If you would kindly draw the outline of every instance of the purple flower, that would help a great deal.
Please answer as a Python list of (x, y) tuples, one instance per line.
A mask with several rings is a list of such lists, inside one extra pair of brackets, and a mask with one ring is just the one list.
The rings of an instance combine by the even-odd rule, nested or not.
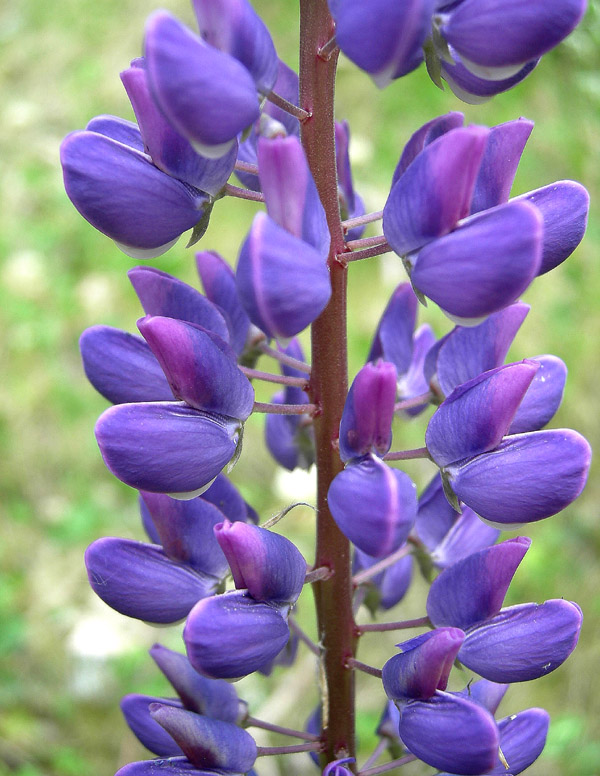
[[(367, 582), (367, 589), (364, 603), (373, 615), (380, 608), (384, 610), (390, 609), (402, 600), (408, 591), (412, 580), (413, 562), (413, 557), (409, 554), (401, 558)], [(355, 574), (374, 565), (379, 559), (367, 555), (357, 548), (354, 554), (353, 573)]]
[(502, 603), (516, 569), (530, 546), (530, 539), (518, 537), (473, 554), (449, 567), (438, 576), (431, 586), (427, 601), (427, 615), (436, 627), (460, 627), (466, 635), (457, 658), (469, 668), (493, 682), (515, 682), (531, 680), (547, 674), (560, 666), (576, 647), (582, 620), (581, 610), (576, 604), (562, 600), (551, 600), (539, 605), (531, 603), (502, 608)]
[(457, 498), (469, 506), (480, 516), (498, 526), (513, 526), (546, 518), (560, 511), (577, 498), (585, 485), (591, 457), (589, 443), (573, 430), (551, 430), (512, 435), (506, 438), (518, 409), (541, 364), (532, 361), (525, 361), (489, 371), (455, 389), (432, 416), (426, 432), (426, 444), (431, 456), (441, 469), (443, 478)]
[[(359, 217), (365, 213), (365, 206), (362, 198), (354, 191), (349, 154), (350, 132), (348, 122), (335, 122), (335, 136), (336, 162), (338, 181), (338, 195), (340, 202), (340, 211), (342, 220)], [(360, 239), (365, 229), (365, 225), (352, 228), (346, 234), (346, 240)]]
[(259, 116), (259, 104), (254, 81), (247, 69), (235, 58), (209, 45), (165, 11), (157, 11), (146, 21), (145, 54), (148, 77), (152, 94), (160, 109), (177, 132), (186, 138), (200, 154), (213, 158), (221, 157), (229, 151), (236, 141), (237, 135), (253, 123)]
[(322, 776), (352, 776), (351, 772), (348, 768), (344, 767), (346, 763), (355, 762), (355, 758), (343, 758), (330, 762), (325, 768), (322, 773)]

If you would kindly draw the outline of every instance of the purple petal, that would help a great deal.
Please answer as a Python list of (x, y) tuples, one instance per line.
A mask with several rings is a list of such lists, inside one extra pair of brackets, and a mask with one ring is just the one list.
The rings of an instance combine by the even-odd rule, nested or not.
[(242, 64), (253, 78), (258, 91), (266, 95), (273, 89), (278, 73), (278, 58), (268, 29), (247, 0), (193, 0), (193, 6), (198, 23), (201, 37), (211, 46), (232, 56)]
[(445, 338), (438, 351), (436, 366), (437, 381), (444, 394), (448, 396), (454, 388), (476, 377), (482, 373), (502, 365), (514, 338), (530, 309), (529, 305), (519, 302), (489, 316), (483, 323), (473, 327), (458, 326)]
[(586, 228), (589, 208), (589, 194), (581, 184), (573, 181), (561, 181), (525, 194), (511, 201), (528, 201), (535, 205), (543, 216), (543, 248), (541, 265), (537, 274), (544, 274), (557, 266), (569, 257), (582, 240)]
[(271, 660), (259, 668), (258, 672), (267, 677), (271, 675), (275, 666), (288, 667), (293, 665), (296, 658), (300, 640), (297, 634), (290, 633), (288, 640), (280, 652)]
[(138, 498), (138, 503), (140, 511), (140, 514), (144, 530), (150, 540), (151, 543), (159, 545), (161, 544), (160, 538), (151, 515), (141, 495)]
[(591, 458), (591, 450), (587, 441), (574, 430), (558, 429), (517, 435), (507, 438), (492, 454), (479, 456), (458, 466), (448, 468), (449, 481), (456, 495), (483, 518), (505, 529), (546, 518), (559, 512), (577, 498), (585, 486)]
[(287, 643), (289, 636), (289, 629), (285, 620), (277, 608), (269, 604), (256, 602), (245, 593), (235, 591), (201, 601), (190, 613), (187, 619), (183, 635), (189, 659), (194, 668), (205, 675), (215, 678), (235, 679), (246, 675), (260, 668), (275, 657)]
[(189, 761), (198, 768), (223, 769), (234, 771), (247, 772), (255, 762), (257, 754), (256, 744), (252, 736), (239, 726), (171, 706), (158, 703), (152, 705), (150, 709), (152, 717), (178, 742)]
[(441, 63), (441, 74), (455, 96), (467, 104), (479, 104), (485, 102), (494, 96), (512, 88), (526, 78), (535, 68), (539, 62), (538, 58), (527, 63), (516, 73), (509, 77), (500, 77), (494, 80), (479, 77), (467, 69), (456, 52), (449, 46), (451, 55), (455, 62), (454, 66), (442, 59)]
[(347, 763), (355, 762), (355, 758), (344, 758), (342, 759), (336, 760), (329, 763), (322, 772), (322, 776), (352, 776), (352, 772), (343, 765)]
[(455, 389), (432, 416), (425, 435), (426, 445), (433, 460), (441, 467), (492, 450), (498, 446), (506, 433), (521, 401), (540, 366), (535, 362), (523, 361), (486, 372)]
[(223, 187), (232, 173), (237, 155), (237, 144), (233, 145), (230, 151), (219, 159), (208, 159), (199, 155), (193, 148), (187, 139), (174, 130), (156, 104), (151, 94), (144, 61), (140, 59), (135, 61), (133, 66), (124, 71), (120, 75), (134, 110), (141, 132), (145, 148), (157, 167), (172, 176), (215, 197)]
[(430, 551), (434, 550), (442, 541), (458, 517), (458, 514), (449, 503), (444, 493), (441, 476), (436, 474), (419, 498), (415, 527), (417, 535)]
[(199, 497), (184, 501), (175, 499), (163, 494), (142, 492), (141, 495), (154, 523), (162, 546), (167, 556), (176, 562), (183, 563), (198, 571), (223, 579), (228, 571), (228, 564), (219, 545), (214, 536), (213, 527), (223, 521), (224, 514), (212, 504)]
[(150, 267), (135, 267), (128, 272), (129, 278), (146, 314), (174, 318), (197, 324), (213, 332), (227, 342), (229, 338), (227, 325), (223, 316), (218, 308), (197, 290), (169, 274)]
[(465, 507), (446, 535), (441, 543), (437, 546), (432, 554), (432, 559), (435, 565), (440, 568), (445, 568), (482, 549), (494, 544), (500, 535), (500, 530), (484, 523), (471, 508)]
[(495, 312), (513, 303), (528, 286), (539, 271), (542, 248), (542, 217), (535, 207), (523, 208), (524, 202), (513, 202), (471, 217), (465, 224), (455, 231), (425, 246), (418, 256), (411, 277), (414, 287), (438, 304), (445, 312), (462, 319), (477, 319)]
[(179, 621), (187, 615), (197, 601), (213, 593), (217, 583), (215, 577), (194, 572), (191, 568), (171, 561), (159, 547), (130, 540), (108, 537), (96, 541), (89, 546), (84, 556), (90, 584), (96, 594), (106, 603), (121, 614), (150, 622), (167, 624)]
[(361, 457), (372, 452), (381, 456), (389, 451), (392, 440), (392, 425), (396, 395), (397, 372), (395, 366), (389, 362), (378, 360), (374, 363), (367, 363), (359, 372), (352, 383), (345, 403), (340, 425), (339, 442), (341, 459), (345, 462), (353, 458)]
[(401, 652), (388, 660), (383, 667), (382, 680), (387, 696), (393, 700), (402, 700), (411, 698), (420, 699), (431, 698), (439, 690), (445, 690), (451, 669), (465, 637), (461, 629), (451, 628), (439, 628), (397, 645)]
[(463, 697), (470, 698), (486, 708), (493, 714), (495, 714), (509, 687), (509, 684), (499, 684), (485, 679), (481, 679), (477, 681), (469, 684), (465, 690), (461, 693)]
[(284, 537), (268, 530), (241, 522), (231, 523), (227, 520), (215, 526), (214, 534), (229, 563), (236, 588), (247, 589), (249, 596), (258, 601), (294, 604), (303, 589), (307, 568), (306, 561), (293, 543)]
[(380, 598), (379, 605), (384, 610), (390, 609), (402, 600), (408, 591), (412, 580), (413, 560), (411, 555), (407, 555), (399, 560), (391, 566), (384, 572), (382, 580), (379, 584)]
[(231, 459), (235, 453), (239, 434), (239, 423), (232, 419), (223, 419), (193, 409), (184, 404), (163, 403), (123, 404), (110, 408), (101, 415), (96, 426), (96, 436), (104, 461), (113, 474), (131, 487), (152, 492), (195, 495), (211, 481)]
[(510, 191), (524, 147), (533, 129), (534, 123), (527, 119), (522, 118), (491, 127), (488, 140), (475, 186), (470, 212), (472, 214), (497, 206), (508, 201)]
[(413, 346), (413, 335), (416, 318), (418, 301), (410, 283), (401, 283), (394, 291), (380, 319), (367, 360), (372, 361), (382, 358), (395, 364), (400, 376), (404, 375), (407, 371), (411, 362)]
[(567, 374), (567, 367), (561, 359), (551, 355), (545, 355), (529, 359), (541, 364), (514, 417), (509, 430), (509, 434), (515, 434), (542, 429), (552, 418), (559, 407), (562, 400)]
[(234, 351), (239, 355), (244, 349), (249, 331), (250, 321), (242, 306), (238, 296), (235, 281), (235, 275), (231, 267), (214, 251), (196, 253), (196, 264), (207, 298), (220, 309), (225, 319), (229, 332), (230, 343)]
[(238, 367), (234, 352), (218, 337), (205, 329), (184, 321), (158, 316), (148, 316), (137, 322), (140, 331), (152, 349), (163, 369), (175, 396), (198, 410), (215, 413), (244, 421), (251, 414), (254, 402), (254, 391), (251, 384)]
[(405, 255), (450, 232), (462, 218), (468, 214), (474, 186), (489, 132), (488, 128), (480, 127), (457, 128), (446, 133), (424, 148), (393, 186), (384, 209), (383, 230), (386, 238), (395, 252), (400, 255)]
[(117, 117), (110, 115), (103, 115), (92, 118), (86, 126), (86, 130), (98, 133), (141, 152), (144, 152), (144, 145), (140, 131), (137, 125), (133, 122)]
[(316, 319), (325, 307), (331, 294), (329, 271), (323, 258), (314, 248), (283, 229), (264, 213), (259, 213), (255, 216), (249, 235), (241, 249), (236, 278), (238, 291), (243, 305), (251, 321), (268, 335), (286, 338), (296, 335)]
[(404, 148), (392, 180), (392, 187), (416, 157), (424, 148), (435, 140), (451, 130), (462, 127), (464, 118), (463, 114), (459, 112), (450, 112), (444, 115), (434, 118), (425, 124), (412, 135)]
[[(157, 759), (135, 762), (127, 764), (114, 775), (117, 776), (167, 776), (245, 776), (244, 774), (227, 771), (226, 774), (222, 771), (198, 769), (184, 757), (178, 757), (166, 759)], [(248, 776), (257, 776), (253, 770), (248, 772)]]
[(329, 250), (330, 236), (324, 210), (302, 146), (298, 138), (294, 136), (269, 138), (261, 137), (258, 141), (258, 160), (260, 185), (265, 198), (268, 215), (281, 227), (296, 237), (308, 243), (320, 253), (325, 261)]
[(559, 667), (573, 651), (577, 643), (582, 621), (581, 609), (575, 604), (559, 598), (539, 605), (532, 603), (509, 607), (501, 610), (496, 616), (474, 627), (467, 635), (458, 657), (467, 667), (494, 682), (516, 682), (533, 680), (549, 673)]
[(400, 718), (400, 713), (393, 701), (388, 701), (385, 707), (377, 727), (376, 732), (378, 736), (389, 739), (393, 743), (400, 743), (398, 729)]
[(370, 74), (381, 89), (393, 80), (407, 74), (419, 66), (423, 60), (422, 46), (430, 31), (434, 0), (411, 0), (401, 3), (390, 0), (373, 0), (366, 4), (361, 0), (337, 0), (336, 4), (329, 2), (336, 24), (336, 39), (342, 52), (360, 68)]
[(167, 401), (173, 399), (173, 394), (159, 364), (146, 342), (139, 337), (118, 329), (106, 326), (94, 326), (84, 331), (79, 341), (85, 374), (96, 390), (114, 404), (150, 401)]
[(465, 0), (450, 12), (440, 29), (445, 39), (465, 58), (478, 65), (491, 68), (522, 64), (540, 56), (556, 46), (577, 26), (586, 8), (586, 0), (563, 0), (549, 4), (546, 0), (530, 0), (526, 3), (516, 0)]
[(191, 228), (200, 220), (205, 197), (157, 169), (142, 152), (95, 132), (79, 131), (68, 135), (60, 147), (66, 193), (80, 214), (96, 228), (114, 240), (133, 256), (139, 250), (156, 256), (164, 252), (186, 231)]
[[(296, 467), (309, 468), (313, 460), (304, 456), (299, 443), (298, 433), (301, 416), (290, 416), (274, 414), (267, 414), (265, 420), (265, 442), (270, 453), (278, 464), (292, 472)], [(271, 397), (271, 403), (278, 404), (285, 403), (285, 393), (281, 392)]]
[[(473, 554), (444, 570), (432, 583), (427, 600), (427, 613), (431, 621), (436, 627), (447, 626), (459, 627), (464, 630), (495, 615), (499, 612), (508, 588), (516, 570), (530, 546), (531, 540), (525, 537), (518, 537)], [(493, 677), (485, 675), (496, 682)]]
[[(364, 204), (359, 196), (355, 194), (353, 186), (352, 173), (349, 154), (350, 132), (348, 122), (335, 122), (335, 136), (336, 164), (338, 183), (338, 193), (341, 204), (340, 208), (342, 219), (353, 218), (364, 214)], [(365, 225), (349, 230), (346, 234), (346, 240), (360, 239), (365, 229)]]
[(166, 11), (158, 11), (151, 15), (146, 24), (145, 52), (149, 82), (153, 95), (161, 110), (174, 128), (206, 156), (217, 158), (227, 153), (235, 142), (236, 136), (254, 122), (259, 117), (259, 106), (255, 85), (248, 71), (236, 59), (209, 46)]
[(161, 703), (181, 707), (181, 701), (137, 694), (130, 694), (123, 697), (120, 704), (121, 710), (129, 727), (141, 743), (148, 749), (155, 754), (162, 757), (171, 757), (184, 754), (181, 749), (172, 738), (150, 715), (149, 707), (150, 703)]
[(245, 711), (245, 703), (239, 700), (236, 691), (232, 685), (224, 680), (209, 679), (203, 676), (193, 669), (185, 655), (156, 644), (149, 650), (151, 656), (181, 698), (185, 707), (189, 710), (209, 717), (227, 722), (235, 723)]
[(434, 697), (424, 701), (409, 701), (401, 710), (399, 733), (402, 740), (412, 753), (424, 762), (438, 769), (468, 776), (485, 773), (494, 766), (498, 754), (499, 735), (494, 719), (487, 710), (475, 703), (455, 695), (439, 692)]
[(329, 489), (328, 500), (331, 513), (340, 529), (358, 548), (372, 557), (381, 558), (395, 551), (405, 542), (415, 520), (417, 506), (415, 485), (404, 472), (390, 468), (374, 455), (349, 465), (335, 477)]
[[(537, 759), (544, 749), (550, 721), (549, 715), (545, 710), (538, 708), (532, 708), (510, 716), (499, 721), (498, 726), (500, 734), (500, 747), (509, 766), (509, 773), (515, 776), (527, 768)], [(493, 770), (489, 772), (486, 776), (506, 776), (506, 766), (498, 761)]]
[(225, 475), (219, 474), (209, 488), (204, 491), (201, 496), (203, 499), (215, 505), (227, 518), (233, 522), (240, 520), (246, 522), (255, 522), (249, 517), (248, 510), (248, 506), (237, 489), (228, 479)]
[[(407, 373), (399, 380), (398, 389), (398, 399), (411, 399), (426, 393), (429, 389), (429, 384), (425, 377), (425, 362), (429, 352), (436, 342), (436, 337), (429, 324), (424, 324), (416, 330), (413, 341), (413, 351), (411, 360)], [(426, 409), (427, 403), (405, 410), (406, 414), (413, 417)]]

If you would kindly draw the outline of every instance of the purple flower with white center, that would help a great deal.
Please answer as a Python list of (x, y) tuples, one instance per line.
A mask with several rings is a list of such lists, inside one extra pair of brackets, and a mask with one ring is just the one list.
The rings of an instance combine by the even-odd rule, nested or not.
[(267, 27), (257, 15), (247, 0), (193, 0), (193, 6), (202, 39), (211, 46), (230, 55), (240, 62), (251, 75), (259, 92), (266, 95), (274, 88), (278, 72), (278, 60), (274, 45)]
[[(428, 392), (429, 386), (424, 374), (424, 365), (428, 354), (435, 342), (435, 336), (430, 326), (426, 323), (414, 331), (417, 307), (417, 298), (409, 283), (403, 283), (396, 288), (379, 321), (367, 360), (372, 361), (382, 358), (393, 363), (398, 372), (397, 397), (401, 400), (411, 399)], [(416, 415), (426, 408), (426, 404), (406, 410), (409, 415)]]
[(232, 56), (209, 45), (166, 11), (157, 11), (146, 21), (145, 56), (150, 89), (159, 108), (176, 131), (187, 139), (199, 153), (210, 158), (218, 158), (227, 153), (235, 143), (237, 135), (253, 123), (259, 116), (259, 103), (254, 80), (244, 65)]
[(360, 0), (329, 0), (330, 11), (336, 23), (336, 40), (342, 52), (360, 68), (368, 73), (379, 88), (385, 87), (393, 80), (409, 73), (418, 67), (423, 61), (422, 47), (431, 30), (431, 19), (435, 4), (434, 0), (410, 0), (400, 3), (389, 0), (379, 0), (366, 4)]
[(500, 608), (513, 576), (530, 545), (530, 539), (518, 537), (473, 554), (444, 570), (432, 584), (427, 601), (427, 615), (436, 627), (460, 627), (466, 635), (457, 657), (467, 667), (493, 682), (514, 682), (527, 681), (543, 676), (559, 667), (576, 647), (582, 620), (581, 610), (576, 604), (562, 600), (551, 600), (539, 605), (532, 603)]
[(525, 361), (489, 371), (455, 389), (432, 416), (426, 432), (426, 444), (432, 458), (441, 469), (443, 479), (457, 498), (473, 509), (478, 515), (499, 527), (513, 526), (546, 518), (562, 510), (578, 497), (585, 484), (591, 457), (590, 447), (585, 439), (575, 431), (562, 429), (516, 434), (506, 437), (521, 402), (541, 365), (533, 361)]
[(516, 0), (463, 0), (457, 3), (445, 3), (438, 11), (433, 20), (435, 30), (459, 55), (463, 65), (476, 75), (484, 79), (497, 80), (515, 75), (528, 63), (537, 59), (559, 44), (579, 23), (586, 9), (586, 0), (555, 0), (549, 3), (538, 0), (524, 4)]
[[(272, 661), (285, 646), (289, 637), (289, 630), (286, 620), (288, 607), (255, 601), (247, 592), (234, 591), (199, 601), (187, 617), (183, 635), (189, 660), (193, 667), (202, 674), (214, 678), (237, 679), (261, 668)], [(223, 640), (223, 633), (227, 633), (227, 640)]]
[(470, 507), (463, 507), (460, 514), (449, 503), (444, 492), (441, 476), (439, 474), (434, 477), (420, 497), (415, 524), (415, 532), (426, 548), (434, 565), (442, 569), (483, 548), (494, 544), (500, 534), (500, 530), (484, 523)]
[(254, 391), (247, 379), (238, 369), (233, 351), (216, 335), (196, 325), (171, 318), (148, 316), (140, 322), (140, 328), (164, 370), (174, 394), (182, 399), (182, 403), (153, 402), (142, 404), (123, 404), (110, 408), (100, 418), (96, 427), (97, 440), (106, 464), (117, 477), (132, 487), (153, 492), (177, 494), (189, 499), (206, 487), (236, 453), (241, 426), (252, 411)]
[(373, 363), (368, 363), (359, 371), (349, 390), (341, 420), (339, 442), (341, 460), (346, 462), (352, 459), (360, 458), (371, 453), (383, 457), (390, 449), (392, 438), (392, 425), (396, 395), (396, 385), (397, 373), (394, 364), (380, 360)]
[[(348, 122), (335, 122), (336, 163), (338, 182), (338, 194), (340, 202), (340, 211), (342, 220), (359, 217), (365, 213), (365, 207), (363, 199), (354, 190), (349, 154), (350, 132)], [(360, 239), (365, 229), (365, 225), (352, 228), (346, 234), (346, 240), (353, 240)]]
[(229, 333), (229, 343), (238, 356), (242, 355), (246, 346), (250, 332), (251, 324), (238, 296), (234, 273), (232, 269), (219, 254), (213, 251), (204, 251), (196, 254), (196, 266), (207, 298), (218, 307), (225, 319)]
[(239, 522), (233, 523), (226, 520), (214, 526), (215, 536), (228, 561), (237, 589), (246, 589), (249, 595), (257, 601), (290, 604), (295, 603), (303, 588), (307, 568), (305, 560), (294, 544), (284, 537), (260, 527)]
[(230, 151), (221, 158), (209, 159), (198, 154), (187, 139), (175, 130), (158, 107), (152, 95), (149, 85), (145, 60), (140, 58), (133, 61), (130, 67), (120, 74), (121, 78), (134, 110), (144, 145), (144, 150), (148, 153), (156, 167), (175, 178), (188, 184), (214, 197), (218, 195), (232, 173), (237, 155), (237, 143), (233, 145)]
[[(134, 258), (147, 259), (161, 255), (174, 245), (183, 232), (194, 227), (202, 218), (210, 196), (170, 176), (156, 167), (141, 147), (141, 137), (137, 138), (134, 132), (125, 134), (120, 124), (116, 121), (110, 128), (111, 135), (89, 130), (72, 132), (62, 141), (61, 154), (65, 188), (70, 200), (83, 217), (97, 229), (115, 241), (119, 248)], [(110, 131), (103, 125), (104, 132)]]

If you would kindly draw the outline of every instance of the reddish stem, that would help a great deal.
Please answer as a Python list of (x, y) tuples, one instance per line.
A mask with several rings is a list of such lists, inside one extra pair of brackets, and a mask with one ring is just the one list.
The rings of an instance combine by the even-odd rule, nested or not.
[(339, 436), (339, 426), (347, 389), (346, 295), (347, 271), (335, 258), (345, 249), (339, 209), (335, 152), (334, 116), (334, 93), (337, 52), (326, 60), (319, 57), (319, 52), (334, 35), (334, 27), (326, 0), (300, 0), (300, 106), (312, 115), (301, 127), (302, 141), (327, 219), (331, 237), (329, 260), (332, 294), (329, 304), (312, 326), (312, 371), (309, 392), (311, 400), (322, 408), (314, 421), (317, 471), (317, 534), (315, 567), (327, 566), (335, 572), (330, 579), (318, 582), (313, 585), (317, 614), (319, 641), (323, 649), (322, 668), (324, 679), (322, 690), (323, 765), (340, 757), (355, 756), (354, 675), (345, 662), (355, 652), (356, 638), (352, 607), (352, 591), (349, 542), (340, 531), (329, 512), (327, 494), (332, 480), (344, 467), (332, 444)]

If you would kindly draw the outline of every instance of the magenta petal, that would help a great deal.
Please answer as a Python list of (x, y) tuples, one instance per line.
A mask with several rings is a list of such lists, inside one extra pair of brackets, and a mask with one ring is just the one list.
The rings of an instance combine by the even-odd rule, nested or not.
[(335, 477), (328, 491), (328, 503), (333, 517), (341, 531), (361, 550), (372, 557), (381, 558), (395, 551), (405, 542), (415, 520), (417, 505), (415, 485), (404, 472), (391, 468), (374, 455), (355, 463), (351, 463)]
[(88, 379), (100, 394), (115, 404), (150, 401), (168, 401), (173, 399), (173, 393), (158, 362), (145, 341), (138, 337), (127, 332), (107, 326), (94, 326), (85, 330), (80, 339), (80, 348), (85, 372)]
[(490, 712), (478, 704), (456, 695), (439, 691), (435, 696), (425, 701), (412, 700), (402, 707), (399, 728), (400, 737), (409, 750), (424, 762), (443, 771), (466, 776), (477, 776), (490, 770), (496, 762), (498, 750), (499, 736), (496, 724)]
[(243, 305), (251, 321), (269, 335), (288, 339), (303, 330), (316, 319), (325, 307), (331, 294), (329, 271), (324, 258), (315, 248), (289, 233), (264, 213), (258, 213), (255, 217), (249, 234), (240, 252), (236, 278), (238, 291)]
[(237, 135), (253, 123), (259, 117), (259, 104), (254, 83), (249, 73), (236, 59), (208, 45), (166, 11), (157, 11), (149, 18), (146, 26), (145, 51), (149, 82), (153, 95), (161, 110), (175, 129), (206, 155), (217, 157), (224, 155), (234, 143)]
[(234, 353), (224, 341), (207, 330), (184, 321), (158, 316), (148, 316), (137, 322), (140, 331), (152, 349), (163, 369), (175, 396), (196, 409), (228, 416), (243, 421), (251, 414), (254, 402), (254, 391), (249, 381), (238, 367)]
[(405, 255), (450, 232), (460, 220), (468, 215), (473, 189), (489, 131), (483, 127), (457, 128), (446, 133), (424, 148), (393, 186), (384, 209), (383, 230), (386, 238), (395, 252), (400, 255)]
[(211, 576), (194, 572), (190, 567), (170, 561), (160, 547), (130, 540), (108, 537), (96, 541), (89, 546), (85, 554), (85, 562), (91, 587), (102, 600), (121, 614), (150, 622), (167, 624), (179, 621), (187, 615), (197, 601), (213, 593), (218, 580)]
[(183, 635), (189, 659), (194, 668), (208, 677), (234, 679), (250, 674), (275, 658), (289, 640), (289, 629), (283, 616), (277, 608), (269, 604), (257, 602), (245, 593), (236, 591), (205, 599), (191, 611), (187, 619)]
[(235, 275), (232, 269), (223, 259), (220, 255), (213, 251), (196, 253), (196, 264), (207, 298), (220, 309), (226, 321), (230, 337), (230, 343), (234, 351), (239, 355), (244, 349), (249, 331), (250, 321), (242, 306), (238, 296), (235, 280)]
[(511, 202), (472, 217), (455, 231), (425, 246), (418, 255), (411, 277), (414, 286), (452, 316), (464, 319), (477, 319), (495, 312), (514, 302), (529, 285), (539, 271), (542, 252), (542, 216), (534, 206), (524, 208), (525, 202)]
[(224, 578), (228, 572), (228, 564), (219, 545), (214, 536), (213, 527), (223, 521), (223, 513), (212, 504), (200, 497), (183, 501), (163, 494), (142, 492), (141, 496), (147, 508), (159, 537), (159, 541), (167, 555), (176, 562), (183, 563), (200, 572), (208, 573), (219, 578)]
[(162, 403), (124, 404), (110, 408), (101, 415), (96, 426), (96, 437), (106, 465), (119, 479), (134, 488), (161, 493), (194, 495), (211, 481), (231, 459), (235, 453), (239, 434), (239, 423), (232, 419), (225, 419), (195, 410), (184, 404)]
[(291, 604), (295, 603), (303, 588), (307, 567), (306, 562), (294, 544), (283, 536), (259, 527), (240, 522), (231, 523), (227, 520), (215, 526), (214, 531), (217, 540), (229, 563), (236, 588), (247, 589), (249, 595), (255, 600), (267, 602), (271, 601)]
[(190, 762), (198, 768), (222, 769), (246, 773), (253, 765), (257, 755), (257, 746), (252, 736), (239, 726), (164, 704), (156, 703), (150, 707), (151, 715), (177, 742)]
[(146, 314), (173, 318), (197, 324), (213, 332), (227, 342), (229, 338), (227, 325), (223, 316), (217, 307), (197, 290), (169, 274), (154, 268), (140, 266), (129, 270), (128, 276)]
[(509, 434), (514, 434), (538, 430), (544, 427), (553, 417), (557, 411), (562, 400), (567, 374), (567, 368), (563, 361), (554, 355), (545, 355), (529, 359), (541, 364), (514, 417), (509, 430)]
[(468, 633), (458, 656), (467, 667), (494, 682), (516, 682), (533, 680), (547, 674), (559, 667), (573, 651), (577, 643), (582, 621), (582, 612), (576, 604), (557, 598), (541, 604), (528, 603), (502, 609), (497, 615), (471, 629)]
[(367, 363), (358, 373), (352, 383), (345, 403), (340, 426), (339, 442), (340, 446), (340, 456), (343, 462), (372, 453), (382, 456), (389, 451), (392, 440), (392, 425), (396, 395), (397, 372), (394, 364), (386, 361), (378, 360), (374, 363)]
[(393, 700), (403, 700), (411, 698), (422, 699), (430, 698), (439, 690), (445, 690), (451, 669), (465, 637), (464, 632), (457, 628), (439, 628), (397, 645), (400, 649), (400, 653), (395, 655), (384, 664), (382, 672), (382, 680), (387, 696)]
[(325, 214), (304, 150), (298, 138), (294, 136), (268, 138), (260, 136), (257, 147), (260, 185), (264, 196), (268, 215), (281, 227), (296, 237), (313, 246), (326, 259), (329, 250), (330, 236)]
[(181, 702), (174, 699), (169, 699), (137, 694), (128, 694), (123, 697), (120, 704), (121, 710), (129, 727), (138, 739), (148, 750), (161, 757), (181, 756), (183, 752), (173, 739), (150, 715), (149, 707), (151, 703), (161, 703), (181, 707)]
[(587, 441), (577, 432), (567, 429), (557, 429), (510, 436), (492, 453), (479, 456), (447, 470), (452, 487), (457, 496), (482, 517), (499, 526), (514, 526), (543, 519), (559, 512), (577, 498), (585, 486), (591, 459), (591, 450)]
[(96, 132), (79, 131), (68, 134), (61, 146), (61, 161), (67, 195), (81, 215), (97, 229), (131, 251), (148, 251), (156, 256), (168, 249), (181, 234), (194, 226), (201, 219), (201, 209), (207, 197), (157, 169), (146, 155), (135, 149)]
[(474, 553), (444, 570), (432, 583), (427, 600), (427, 613), (431, 621), (436, 627), (445, 626), (455, 626), (464, 630), (498, 613), (515, 572), (531, 543), (530, 539), (522, 536)]
[(425, 437), (426, 445), (433, 460), (441, 467), (495, 449), (506, 434), (519, 405), (540, 366), (533, 362), (523, 361), (486, 372), (455, 389), (436, 411), (429, 422)]
[(437, 383), (447, 397), (455, 387), (477, 377), (481, 373), (502, 365), (514, 338), (530, 309), (529, 305), (519, 302), (489, 316), (483, 323), (473, 327), (456, 326), (443, 341), (439, 347), (436, 364)]
[(533, 129), (534, 123), (528, 119), (520, 118), (491, 128), (476, 183), (470, 210), (471, 214), (505, 203), (509, 197), (510, 191), (524, 147)]
[(209, 679), (203, 676), (193, 669), (185, 655), (171, 650), (159, 644), (155, 644), (149, 651), (149, 653), (182, 700), (185, 708), (200, 714), (227, 722), (235, 723), (245, 711), (246, 704), (239, 700), (235, 689), (232, 685), (224, 680)]
[(541, 264), (538, 271), (539, 275), (546, 273), (560, 264), (572, 253), (582, 240), (587, 224), (589, 205), (589, 194), (581, 184), (573, 181), (561, 181), (520, 196), (510, 201), (528, 201), (535, 205), (543, 216), (543, 248)]

